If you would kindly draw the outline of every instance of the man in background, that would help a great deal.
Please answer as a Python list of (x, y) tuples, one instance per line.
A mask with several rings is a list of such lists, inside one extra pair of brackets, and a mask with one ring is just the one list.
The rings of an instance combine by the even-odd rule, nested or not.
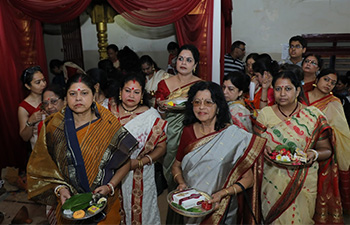
[(224, 75), (228, 74), (230, 72), (239, 71), (243, 73), (245, 73), (245, 69), (243, 61), (242, 61), (245, 55), (246, 48), (245, 50), (245, 48), (246, 44), (244, 42), (237, 40), (239, 41), (235, 41), (231, 46), (231, 52), (225, 55), (224, 58)]

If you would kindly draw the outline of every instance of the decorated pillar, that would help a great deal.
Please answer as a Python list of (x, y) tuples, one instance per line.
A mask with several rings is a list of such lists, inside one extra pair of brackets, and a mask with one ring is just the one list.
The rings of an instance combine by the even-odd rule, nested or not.
[(107, 23), (112, 23), (114, 22), (114, 18), (117, 14), (117, 12), (107, 3), (103, 3), (101, 4), (92, 4), (92, 9), (90, 13), (89, 13), (93, 24), (96, 24), (97, 35), (98, 41), (98, 51), (100, 56), (100, 60), (108, 58), (107, 53), (108, 40), (107, 29)]

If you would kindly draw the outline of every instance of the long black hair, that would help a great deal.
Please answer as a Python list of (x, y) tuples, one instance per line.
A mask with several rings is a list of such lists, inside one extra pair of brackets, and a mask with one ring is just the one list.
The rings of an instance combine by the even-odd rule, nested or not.
[(185, 117), (183, 122), (184, 126), (192, 124), (196, 122), (200, 122), (195, 116), (193, 110), (193, 106), (192, 102), (194, 98), (198, 91), (208, 90), (211, 94), (212, 101), (216, 103), (218, 111), (216, 118), (215, 130), (218, 131), (226, 126), (230, 121), (230, 116), (229, 109), (222, 90), (219, 85), (210, 81), (201, 81), (192, 85), (188, 93), (188, 100), (186, 103)]

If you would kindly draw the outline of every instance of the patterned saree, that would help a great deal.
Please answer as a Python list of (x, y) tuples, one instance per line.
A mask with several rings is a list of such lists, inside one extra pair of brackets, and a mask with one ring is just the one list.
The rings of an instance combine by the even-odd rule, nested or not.
[[(138, 168), (128, 173), (122, 182), (121, 194), (122, 200), (121, 224), (149, 224), (160, 225), (160, 218), (157, 200), (157, 193), (155, 179), (155, 168), (154, 163), (150, 165), (144, 165), (142, 169)], [(136, 138), (139, 143), (137, 148), (130, 157), (132, 159), (140, 159), (154, 150), (157, 144), (166, 141), (165, 131), (167, 123), (166, 121), (161, 119), (159, 113), (153, 108), (151, 108), (134, 117), (134, 115), (119, 118), (124, 127)]]
[[(27, 167), (28, 189), (28, 197), (45, 204), (50, 205), (57, 205), (56, 212), (56, 216), (58, 224), (71, 224), (75, 222), (66, 220), (61, 215), (61, 203), (54, 193), (54, 188), (58, 185), (62, 184), (68, 186), (72, 194), (91, 192), (97, 187), (108, 183), (116, 171), (128, 158), (137, 144), (135, 138), (125, 129), (121, 125), (114, 115), (102, 106), (98, 105), (94, 110), (98, 119), (77, 129), (75, 129), (72, 111), (68, 107), (54, 114), (46, 119), (43, 126), (37, 143), (30, 157)], [(112, 223), (120, 221), (118, 195), (108, 196), (108, 204), (106, 208), (107, 216), (103, 222)], [(108, 218), (115, 218), (112, 221)]]
[[(231, 126), (221, 131), (210, 134), (196, 140), (191, 140), (189, 145), (183, 150), (185, 154), (181, 163), (183, 177), (188, 186), (206, 192), (210, 195), (230, 186), (237, 182), (248, 170), (252, 168), (257, 164), (262, 162), (260, 157), (265, 145), (266, 140), (245, 131), (232, 124)], [(186, 222), (189, 224), (218, 224), (222, 223), (229, 224), (237, 224), (237, 216), (238, 204), (236, 196), (227, 196), (221, 200), (219, 209), (206, 217), (194, 218), (189, 218)], [(258, 193), (256, 187), (260, 184), (256, 181), (253, 192), (255, 195), (253, 198), (253, 208), (256, 216), (259, 217), (259, 212), (256, 211), (258, 203)], [(189, 137), (185, 132), (183, 138)], [(256, 177), (260, 176), (255, 173)], [(252, 220), (248, 222), (251, 224)]]
[[(262, 211), (266, 224), (342, 224), (342, 215), (340, 198), (338, 188), (337, 165), (334, 160), (334, 153), (330, 158), (321, 162), (315, 162), (309, 167), (301, 167), (295, 168), (287, 167), (265, 160), (264, 167), (264, 172), (261, 191)], [(308, 107), (301, 110), (289, 120), (282, 121), (274, 112), (271, 107), (265, 107), (260, 113), (257, 119), (255, 130), (259, 135), (267, 139), (267, 145), (273, 150), (278, 145), (282, 144), (295, 146), (301, 149), (305, 152), (309, 149), (314, 149), (318, 140), (330, 138), (331, 133), (331, 129), (322, 113), (316, 107)]]

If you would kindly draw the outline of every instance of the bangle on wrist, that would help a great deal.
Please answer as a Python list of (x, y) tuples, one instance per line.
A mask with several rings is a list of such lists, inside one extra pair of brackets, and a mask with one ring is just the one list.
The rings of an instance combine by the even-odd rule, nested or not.
[(313, 149), (308, 149), (311, 151), (315, 154), (315, 156), (313, 160), (314, 161), (316, 161), (318, 159), (319, 155), (319, 153), (317, 151)]
[(228, 190), (227, 189), (227, 188), (224, 189), (226, 193), (227, 194), (223, 197), (229, 196), (230, 194)]
[(29, 120), (26, 122), (26, 126), (28, 127), (32, 127), (34, 124), (35, 123), (30, 123)]
[(146, 157), (150, 160), (149, 165), (152, 165), (153, 163), (153, 159), (152, 161), (151, 155), (150, 157), (147, 153), (145, 156)]
[(111, 193), (110, 192), (110, 196), (113, 196), (114, 194), (114, 187), (111, 183), (107, 183), (107, 186)]
[(138, 160), (139, 169), (142, 169), (143, 167), (143, 163), (141, 159)]
[(59, 194), (60, 190), (64, 189), (62, 188), (67, 188), (67, 186), (63, 185), (58, 185), (54, 190), (55, 195), (58, 197), (60, 197), (60, 192)]
[(176, 178), (179, 174), (180, 176), (180, 173), (176, 173), (178, 174), (175, 174), (173, 178), (176, 183)]
[(159, 113), (165, 113), (165, 111), (161, 110), (158, 105), (157, 110)]
[(232, 186), (234, 190), (234, 195), (237, 195), (237, 191), (235, 187), (233, 186)]

